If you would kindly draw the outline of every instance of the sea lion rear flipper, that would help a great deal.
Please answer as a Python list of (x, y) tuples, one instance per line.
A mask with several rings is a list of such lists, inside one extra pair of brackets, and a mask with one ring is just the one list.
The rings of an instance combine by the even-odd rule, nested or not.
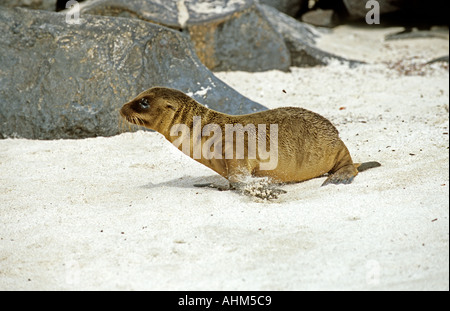
[(330, 175), (321, 186), (325, 186), (329, 184), (350, 184), (358, 173), (358, 171), (354, 165), (346, 165)]
[(354, 164), (355, 168), (359, 171), (358, 172), (366, 171), (365, 170), (381, 166), (380, 162), (372, 161), (371, 162), (367, 162)]

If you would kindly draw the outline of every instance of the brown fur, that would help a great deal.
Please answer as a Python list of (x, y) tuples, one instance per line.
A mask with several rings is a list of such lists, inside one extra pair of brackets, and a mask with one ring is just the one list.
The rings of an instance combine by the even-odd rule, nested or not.
[[(260, 158), (250, 159), (246, 156), (242, 159), (224, 159), (210, 159), (201, 158), (195, 160), (203, 164), (229, 180), (232, 185), (242, 182), (242, 175), (246, 175), (258, 177), (269, 177), (275, 183), (298, 182), (321, 176), (327, 173), (331, 174), (322, 185), (333, 183), (350, 183), (358, 173), (359, 164), (354, 164), (348, 150), (340, 138), (336, 129), (328, 120), (316, 113), (300, 108), (289, 107), (276, 109), (245, 115), (228, 115), (208, 109), (178, 90), (156, 87), (139, 94), (136, 98), (123, 106), (120, 113), (127, 121), (159, 132), (172, 143), (177, 137), (170, 136), (170, 129), (175, 124), (185, 124), (191, 129), (191, 158), (193, 153), (193, 116), (200, 116), (202, 120), (202, 127), (207, 124), (218, 124), (222, 130), (222, 141), (224, 145), (225, 124), (240, 124), (244, 126), (248, 124), (278, 124), (278, 166), (272, 170), (259, 170)], [(270, 136), (269, 125), (267, 126), (266, 141), (269, 150)], [(248, 135), (244, 135), (244, 150), (248, 149)], [(143, 109), (140, 103), (143, 98), (148, 105), (148, 109)], [(371, 162), (365, 168), (380, 166), (378, 162)], [(201, 137), (202, 145), (209, 137)], [(224, 146), (222, 152), (226, 152)]]

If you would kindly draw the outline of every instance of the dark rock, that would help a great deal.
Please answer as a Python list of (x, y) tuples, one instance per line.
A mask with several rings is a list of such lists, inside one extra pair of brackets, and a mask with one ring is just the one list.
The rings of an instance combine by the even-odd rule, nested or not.
[(0, 32), (2, 36), (0, 47), (0, 137), (16, 136), (37, 139), (74, 138), (115, 135), (120, 132), (118, 110), (122, 105), (142, 91), (154, 86), (172, 87), (191, 94), (196, 100), (215, 110), (231, 114), (242, 114), (266, 109), (242, 96), (218, 79), (208, 70), (199, 61), (187, 37), (179, 32), (140, 20), (82, 15), (81, 24), (66, 24), (65, 14), (31, 10), (1, 8), (0, 13)]
[(340, 20), (338, 15), (337, 14), (334, 10), (326, 10), (318, 9), (316, 10), (310, 11), (304, 14), (303, 14), (301, 18), (303, 22), (316, 26), (332, 28), (337, 26), (340, 24)]
[(239, 70), (252, 72), (276, 69), (286, 71), (288, 70), (291, 62), (289, 52), (283, 40), (260, 11), (259, 6), (255, 4), (253, 0), (238, 1), (222, 0), (214, 0), (206, 2), (201, 0), (156, 1), (134, 0), (91, 0), (82, 4), (81, 13), (113, 16), (132, 17), (159, 24), (176, 29), (183, 30), (189, 33), (194, 44), (197, 54), (202, 62), (211, 70), (218, 71)]
[(301, 22), (282, 13), (271, 7), (265, 5), (261, 5), (261, 9), (277, 30), (283, 37), (290, 52), (291, 56), (292, 66), (303, 67), (309, 67), (321, 65), (327, 65), (331, 60), (336, 60), (342, 63), (346, 63), (350, 66), (354, 66), (363, 63), (355, 60), (349, 60), (344, 58), (322, 50), (316, 47), (315, 43), (320, 34), (315, 28), (307, 24)]
[(439, 63), (437, 62), (447, 63), (448, 65), (449, 61), (449, 55), (444, 56), (440, 57), (439, 57), (432, 60), (426, 63), (428, 64)]
[(316, 0), (312, 8), (310, 9), (314, 10), (319, 9), (328, 10), (332, 10), (338, 13), (339, 14), (343, 13), (344, 11), (347, 12), (345, 5), (342, 0)]
[(293, 17), (296, 17), (303, 12), (305, 12), (308, 8), (308, 0), (260, 0), (260, 3), (263, 4), (268, 5), (277, 9), (277, 10)]
[[(365, 18), (367, 14), (372, 8), (366, 8), (367, 1), (357, 0), (343, 0), (344, 3), (350, 16), (356, 18)], [(411, 0), (376, 0), (379, 4), (380, 10), (380, 14), (383, 14), (395, 12), (399, 10), (404, 6), (406, 2)]]
[(80, 5), (80, 13), (82, 17), (85, 14), (108, 16), (121, 17), (135, 18), (162, 25), (179, 30), (183, 28), (182, 23), (177, 19), (183, 15), (178, 13), (177, 1), (157, 1), (135, 0), (87, 0)]
[[(417, 27), (425, 29), (426, 28), (435, 25), (449, 25), (445, 2), (441, 0), (376, 0), (379, 4), (380, 14), (380, 22), (385, 25), (394, 26)], [(351, 18), (356, 19), (363, 20), (372, 7), (366, 8), (367, 1), (357, 0), (339, 0), (344, 2), (346, 8), (349, 13)]]
[(410, 27), (406, 27), (402, 31), (389, 34), (386, 35), (385, 38), (386, 41), (393, 40), (409, 39), (432, 38), (437, 38), (447, 40), (449, 40), (449, 34), (448, 29), (438, 28), (433, 27), (432, 29), (421, 29)]
[[(70, 8), (70, 4), (71, 5), (75, 2), (72, 0), (57, 0), (56, 3), (56, 10), (57, 12), (63, 10), (67, 9), (65, 8)], [(77, 0), (76, 3), (80, 3), (81, 2), (85, 0)], [(55, 1), (53, 0), (51, 0), (53, 3), (54, 5)]]

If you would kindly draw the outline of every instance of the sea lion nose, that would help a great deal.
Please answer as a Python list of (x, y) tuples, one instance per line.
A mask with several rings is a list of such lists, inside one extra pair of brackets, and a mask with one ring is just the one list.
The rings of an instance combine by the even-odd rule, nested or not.
[(119, 111), (119, 114), (123, 117), (125, 118), (128, 114), (127, 112), (129, 105), (129, 103), (127, 103), (123, 105)]

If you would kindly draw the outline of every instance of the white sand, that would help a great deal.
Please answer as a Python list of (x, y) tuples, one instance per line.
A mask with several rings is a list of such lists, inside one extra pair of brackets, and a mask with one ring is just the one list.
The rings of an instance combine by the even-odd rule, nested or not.
[[(370, 65), (352, 69), (336, 64), (321, 68), (302, 69), (294, 68), (289, 74), (276, 71), (253, 74), (238, 72), (216, 74), (245, 95), (271, 108), (282, 106), (298, 106), (313, 110), (327, 117), (337, 126), (355, 161), (380, 161), (384, 166), (359, 174), (351, 185), (319, 187), (325, 178), (282, 187), (289, 192), (276, 201), (262, 203), (234, 192), (195, 188), (192, 184), (212, 181), (223, 182), (222, 178), (184, 155), (158, 134), (145, 132), (125, 133), (116, 137), (75, 140), (41, 141), (18, 139), (0, 140), (0, 290), (28, 289), (207, 290), (449, 290), (449, 72), (438, 64), (428, 67), (421, 76), (418, 64), (448, 53), (448, 41), (437, 39), (410, 40), (384, 43), (381, 36), (394, 30), (359, 30), (347, 26), (336, 29), (337, 38), (324, 38), (320, 45), (334, 48), (343, 55), (369, 61)], [(415, 67), (411, 75), (407, 76), (396, 69)], [(382, 62), (398, 63), (393, 70)], [(336, 39), (346, 44), (340, 51)], [(369, 40), (373, 47), (366, 48)]]

